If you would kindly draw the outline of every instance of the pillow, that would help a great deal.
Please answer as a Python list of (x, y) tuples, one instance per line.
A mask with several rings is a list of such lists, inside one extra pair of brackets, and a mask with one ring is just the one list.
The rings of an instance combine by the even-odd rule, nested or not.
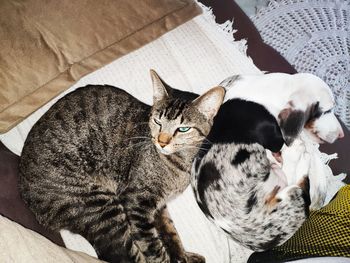
[(104, 262), (80, 252), (72, 251), (58, 246), (42, 236), (32, 231), (27, 229), (16, 223), (9, 220), (4, 217), (0, 216), (0, 241), (1, 239), (0, 246), (1, 255), (0, 257), (2, 262), (24, 262), (28, 263), (45, 262), (75, 263), (100, 263)]
[(76, 1), (66, 0), (54, 1), (56, 0), (42, 1), (33, 0), (21, 1), (0, 1), (0, 129), (0, 133), (6, 132), (30, 114), (76, 82), (83, 76), (144, 45), (202, 12), (199, 6), (192, 0), (98, 0), (82, 0)]

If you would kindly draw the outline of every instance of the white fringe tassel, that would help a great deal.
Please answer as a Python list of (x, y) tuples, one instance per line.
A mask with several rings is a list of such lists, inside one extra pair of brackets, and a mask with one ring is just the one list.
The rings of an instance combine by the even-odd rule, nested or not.
[(239, 51), (246, 55), (247, 47), (247, 41), (248, 40), (244, 39), (237, 41), (235, 40), (233, 35), (237, 30), (233, 29), (234, 18), (232, 16), (232, 20), (228, 20), (222, 24), (218, 24), (215, 20), (216, 18), (212, 11), (212, 8), (206, 6), (199, 2), (197, 2), (199, 6), (203, 9), (203, 15), (206, 20), (210, 23), (215, 25), (225, 38), (227, 41), (233, 44), (237, 47)]

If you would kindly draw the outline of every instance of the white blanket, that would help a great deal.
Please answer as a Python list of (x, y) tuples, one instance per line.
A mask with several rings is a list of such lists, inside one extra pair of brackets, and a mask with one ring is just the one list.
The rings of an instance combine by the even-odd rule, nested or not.
[[(165, 81), (173, 87), (198, 93), (202, 93), (209, 88), (215, 86), (228, 76), (236, 74), (257, 74), (261, 73), (253, 63), (251, 59), (246, 56), (244, 42), (234, 42), (232, 38), (232, 32), (226, 32), (218, 27), (211, 16), (206, 13), (192, 20), (163, 36), (157, 40), (117, 60), (101, 69), (86, 76), (73, 86), (66, 93), (87, 84), (108, 84), (122, 88), (142, 101), (150, 104), (152, 99), (152, 90), (149, 69), (154, 68)], [(189, 187), (184, 193), (169, 204), (169, 210), (186, 249), (204, 255), (208, 263), (246, 262), (251, 252), (232, 241), (228, 237), (209, 222), (202, 213), (195, 202), (192, 191)], [(58, 98), (56, 98), (33, 114), (6, 134), (0, 136), (1, 141), (16, 154), (20, 154), (25, 139), (31, 127), (40, 117)], [(64, 239), (70, 248), (86, 251), (86, 246), (78, 241), (71, 242), (65, 232)], [(226, 28), (231, 28), (231, 24), (226, 24)]]

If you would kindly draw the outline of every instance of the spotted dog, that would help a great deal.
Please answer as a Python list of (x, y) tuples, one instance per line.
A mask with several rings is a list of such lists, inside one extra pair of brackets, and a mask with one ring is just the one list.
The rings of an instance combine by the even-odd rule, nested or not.
[(307, 174), (296, 184), (288, 186), (286, 177), (272, 153), (278, 153), (282, 148), (284, 141), (280, 127), (273, 115), (264, 107), (260, 104), (239, 99), (231, 99), (223, 104), (214, 119), (214, 123), (205, 143), (201, 146), (201, 150), (196, 157), (192, 166), (192, 185), (198, 205), (206, 216), (216, 225), (222, 229), (239, 243), (255, 251), (261, 251), (283, 243), (299, 228), (307, 216), (310, 202), (308, 191), (308, 179)]

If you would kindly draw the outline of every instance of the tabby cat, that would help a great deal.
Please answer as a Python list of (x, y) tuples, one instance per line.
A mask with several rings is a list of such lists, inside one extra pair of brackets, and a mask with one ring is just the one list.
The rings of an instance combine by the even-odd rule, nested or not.
[(153, 107), (146, 105), (122, 90), (111, 86), (90, 85), (68, 94), (51, 107), (43, 117), (34, 125), (25, 142), (20, 162), (20, 187), (21, 195), (40, 223), (52, 230), (66, 229), (83, 236), (93, 245), (100, 259), (113, 262), (205, 262), (202, 256), (184, 251), (176, 231), (167, 212), (166, 204), (169, 199), (181, 193), (189, 185), (191, 163), (201, 144), (210, 130), (213, 119), (223, 101), (224, 89), (220, 87), (215, 87), (193, 101), (177, 98), (169, 87), (163, 83), (155, 71), (151, 71), (153, 86)]

